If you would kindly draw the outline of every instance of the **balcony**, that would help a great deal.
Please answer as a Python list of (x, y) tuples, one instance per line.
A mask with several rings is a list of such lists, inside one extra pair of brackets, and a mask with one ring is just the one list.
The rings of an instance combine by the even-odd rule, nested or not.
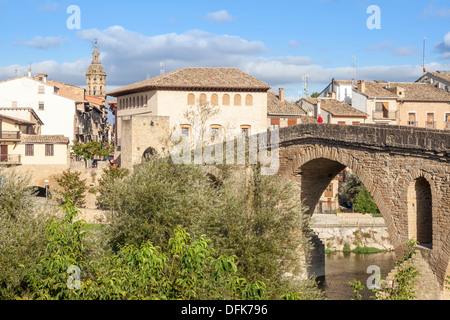
[(396, 120), (396, 112), (394, 111), (390, 111), (385, 110), (381, 111), (373, 111), (373, 119), (376, 120)]
[(435, 129), (436, 127), (436, 122), (434, 121), (426, 121), (425, 124), (425, 128), (430, 129)]
[(419, 126), (418, 125), (418, 122), (416, 121), (408, 121), (408, 126), (415, 127)]
[(10, 131), (1, 131), (0, 134), (0, 140), (7, 141), (11, 141), (20, 140), (21, 136), (20, 137), (20, 132)]
[(0, 165), (21, 165), (21, 155), (7, 155), (1, 154), (0, 157)]
[(444, 124), (444, 129), (446, 130), (450, 130), (450, 121), (445, 121)]

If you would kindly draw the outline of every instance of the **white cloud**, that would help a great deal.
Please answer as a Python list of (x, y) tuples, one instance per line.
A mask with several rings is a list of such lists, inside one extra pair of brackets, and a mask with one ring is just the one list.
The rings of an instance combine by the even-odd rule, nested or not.
[(59, 4), (56, 2), (50, 1), (52, 0), (47, 0), (47, 1), (38, 7), (37, 10), (41, 12), (56, 12), (59, 8)]
[(450, 18), (450, 8), (443, 7), (439, 8), (436, 8), (433, 3), (431, 3), (424, 9), (423, 14), (423, 18), (442, 18), (447, 19), (445, 18)]
[(394, 46), (394, 45), (391, 41), (385, 40), (380, 43), (366, 46), (364, 49), (368, 51), (378, 51), (389, 50), (393, 55), (398, 56), (410, 56), (415, 54), (418, 52), (418, 48), (413, 46)]
[(59, 36), (55, 37), (51, 37), (49, 36), (45, 37), (39, 36), (35, 36), (35, 37), (28, 41), (20, 42), (15, 42), (14, 45), (19, 46), (23, 46), (38, 49), (46, 49), (61, 46), (64, 40), (60, 37)]
[(232, 16), (226, 11), (228, 10), (221, 10), (219, 11), (207, 13), (206, 18), (209, 21), (221, 23), (225, 23), (230, 22), (234, 20)]
[(449, 32), (444, 36), (444, 40), (436, 45), (436, 50), (441, 53), (441, 58), (448, 59), (450, 59), (450, 32)]
[[(352, 79), (352, 67), (327, 68), (308, 56), (267, 56), (269, 50), (262, 41), (250, 41), (238, 36), (215, 34), (198, 30), (191, 30), (180, 34), (174, 33), (150, 36), (128, 30), (119, 26), (113, 26), (103, 30), (83, 30), (78, 32), (79, 38), (91, 41), (98, 39), (101, 61), (107, 72), (107, 88), (127, 85), (160, 74), (160, 61), (165, 63), (164, 69), (167, 73), (184, 67), (236, 67), (271, 85), (276, 91), (278, 87), (302, 89), (303, 76), (308, 74), (312, 90), (318, 91), (333, 79)], [(82, 59), (61, 64), (54, 61), (45, 61), (31, 65), (33, 73), (44, 72), (52, 79), (85, 87), (85, 72), (91, 61), (91, 51), (87, 51)], [(421, 65), (403, 65), (397, 66), (375, 65), (360, 67), (356, 70), (356, 79), (395, 81), (414, 81), (422, 75)], [(16, 68), (19, 75), (26, 74), (28, 66), (14, 66), (0, 67), (0, 80), (12, 78)], [(427, 63), (427, 69), (431, 71), (438, 70), (450, 70), (450, 64)], [(450, 49), (450, 32), (443, 41)], [(388, 43), (383, 43), (379, 46), (392, 50)]]

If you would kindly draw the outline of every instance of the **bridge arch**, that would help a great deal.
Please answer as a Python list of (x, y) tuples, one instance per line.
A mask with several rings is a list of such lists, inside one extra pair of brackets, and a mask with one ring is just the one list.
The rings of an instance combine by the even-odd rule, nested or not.
[(354, 172), (371, 195), (385, 221), (390, 238), (391, 243), (400, 251), (404, 248), (403, 240), (401, 236), (402, 232), (398, 228), (392, 212), (385, 195), (386, 193), (380, 191), (384, 179), (378, 179), (370, 170), (366, 170), (364, 160), (361, 160), (351, 152), (353, 150), (346, 150), (341, 148), (317, 145), (309, 147), (306, 151), (295, 154), (288, 169), (284, 169), (283, 175), (291, 177), (300, 188), (301, 197), (304, 204), (308, 208), (308, 212), (311, 216), (313, 211), (325, 189), (330, 183), (343, 169), (348, 168)]

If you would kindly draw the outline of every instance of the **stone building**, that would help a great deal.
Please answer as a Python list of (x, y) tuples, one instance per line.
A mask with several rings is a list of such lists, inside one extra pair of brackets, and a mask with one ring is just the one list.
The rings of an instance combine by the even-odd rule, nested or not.
[(185, 68), (136, 83), (111, 91), (108, 95), (117, 98), (117, 146), (120, 153), (120, 162), (123, 167), (129, 167), (140, 162), (144, 154), (148, 152), (162, 152), (167, 149), (167, 141), (171, 134), (192, 137), (198, 134), (197, 125), (185, 117), (188, 111), (196, 111), (203, 106), (207, 106), (218, 109), (218, 113), (208, 118), (202, 125), (210, 135), (221, 135), (226, 138), (240, 134), (249, 135), (267, 131), (267, 92), (271, 87), (263, 82), (236, 68)]

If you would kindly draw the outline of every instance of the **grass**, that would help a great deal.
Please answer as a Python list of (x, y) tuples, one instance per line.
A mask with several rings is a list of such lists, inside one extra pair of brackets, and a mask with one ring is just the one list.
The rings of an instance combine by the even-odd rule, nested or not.
[(379, 253), (384, 252), (384, 250), (372, 247), (359, 247), (359, 246), (352, 250), (353, 253), (360, 254), (368, 254)]

